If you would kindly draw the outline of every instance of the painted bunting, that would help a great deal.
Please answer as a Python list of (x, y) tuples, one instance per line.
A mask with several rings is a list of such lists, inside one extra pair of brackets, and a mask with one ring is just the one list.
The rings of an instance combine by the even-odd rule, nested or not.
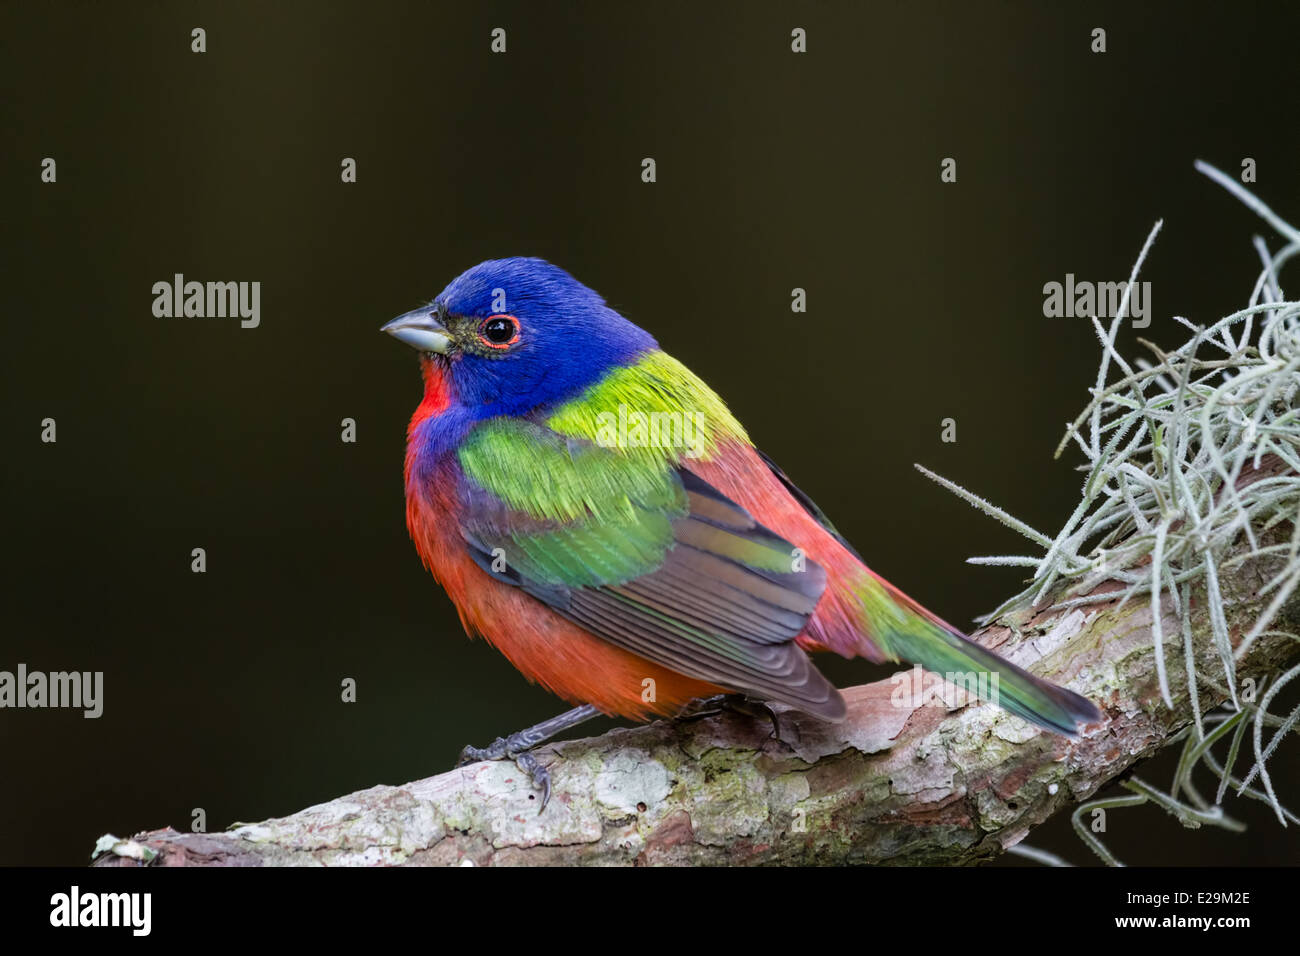
[(416, 550), (455, 604), (466, 630), (491, 642), (526, 676), (578, 707), (542, 724), (462, 753), (462, 760), (514, 757), (548, 796), (550, 779), (528, 750), (543, 739), (599, 713), (638, 720), (681, 713), (694, 701), (726, 694), (785, 705), (832, 722), (846, 716), (844, 698), (810, 661), (809, 650), (913, 663), (937, 674), (996, 679), (966, 686), (995, 687), (995, 704), (1048, 730), (1068, 735), (1101, 715), (1087, 699), (1032, 675), (975, 643), (872, 572), (816, 505), (753, 442), (717, 394), (643, 330), (610, 308), (598, 294), (549, 262), (534, 257), (485, 261), (458, 276), (431, 303), (388, 322), (382, 329), (419, 352), (425, 393), (409, 423), (405, 462), (406, 520)]

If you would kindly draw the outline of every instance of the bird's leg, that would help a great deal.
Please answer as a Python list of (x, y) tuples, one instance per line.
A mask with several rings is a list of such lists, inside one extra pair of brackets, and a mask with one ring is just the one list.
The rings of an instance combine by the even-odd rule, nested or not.
[(771, 722), (773, 730), (770, 736), (782, 743), (779, 715), (765, 702), (740, 694), (720, 694), (706, 698), (698, 698), (687, 703), (674, 719), (685, 722), (716, 715), (728, 710), (758, 719), (765, 718)]
[(591, 705), (583, 705), (508, 736), (498, 738), (486, 748), (478, 748), (468, 745), (463, 748), (455, 766), (461, 767), (471, 763), (488, 760), (512, 759), (520, 769), (529, 775), (534, 786), (542, 790), (542, 800), (539, 813), (544, 810), (549, 800), (551, 791), (549, 772), (530, 751), (545, 741), (566, 730), (600, 715), (599, 711)]

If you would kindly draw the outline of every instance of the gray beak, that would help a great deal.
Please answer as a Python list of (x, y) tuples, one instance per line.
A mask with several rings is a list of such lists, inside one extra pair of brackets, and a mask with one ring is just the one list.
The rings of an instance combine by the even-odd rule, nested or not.
[(450, 343), (450, 338), (445, 328), (433, 316), (433, 306), (427, 306), (401, 315), (382, 326), (381, 329), (400, 341), (418, 350), (428, 352), (446, 353)]

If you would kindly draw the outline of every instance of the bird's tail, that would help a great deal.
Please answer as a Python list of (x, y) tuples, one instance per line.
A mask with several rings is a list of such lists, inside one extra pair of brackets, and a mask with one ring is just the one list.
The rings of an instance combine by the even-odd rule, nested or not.
[(1080, 695), (1035, 676), (973, 642), (888, 583), (868, 571), (865, 579), (854, 589), (865, 618), (864, 628), (871, 641), (887, 658), (911, 662), (966, 689), (1016, 715), (1052, 731), (1075, 737), (1078, 724), (1100, 721), (1101, 715), (1093, 703)]

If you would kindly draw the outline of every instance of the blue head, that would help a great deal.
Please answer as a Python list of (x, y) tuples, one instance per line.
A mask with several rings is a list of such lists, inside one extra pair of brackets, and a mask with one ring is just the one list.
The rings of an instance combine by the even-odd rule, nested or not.
[(482, 415), (517, 415), (571, 397), (603, 377), (612, 367), (625, 365), (656, 345), (655, 339), (608, 307), (600, 296), (561, 269), (541, 259), (516, 257), (482, 262), (458, 276), (427, 306), (402, 315), (385, 325), (383, 330), (429, 356), (432, 361), (445, 363), (456, 401)]

